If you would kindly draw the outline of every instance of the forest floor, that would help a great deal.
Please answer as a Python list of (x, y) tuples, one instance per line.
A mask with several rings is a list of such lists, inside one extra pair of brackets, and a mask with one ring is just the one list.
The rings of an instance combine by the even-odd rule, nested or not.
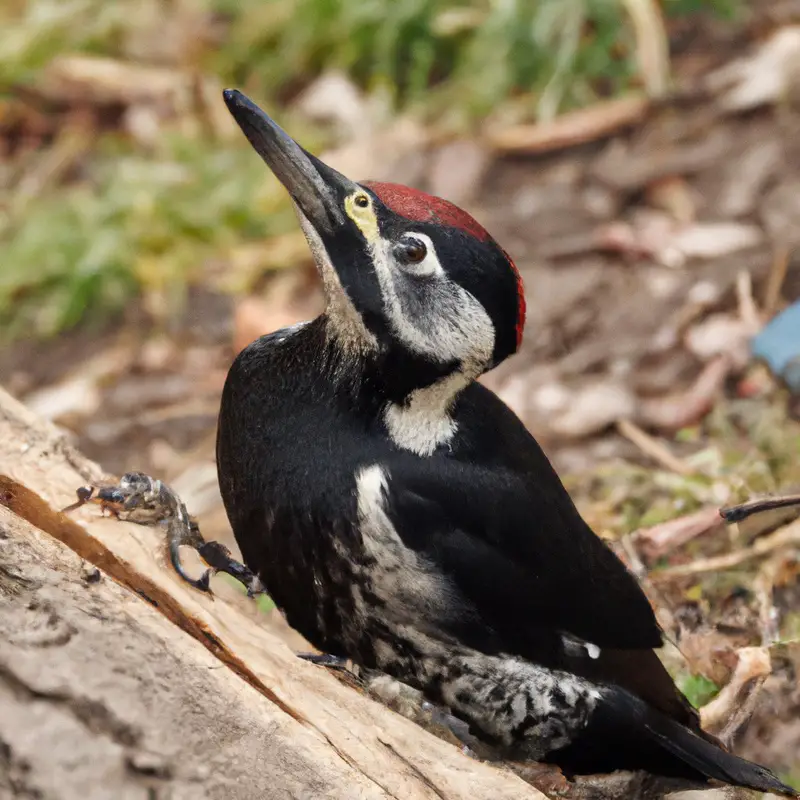
[[(483, 379), (519, 414), (547, 451), (587, 519), (638, 571), (676, 648), (665, 656), (694, 703), (704, 703), (729, 681), (747, 647), (771, 656), (772, 674), (755, 673), (752, 718), (737, 737), (737, 749), (800, 784), (800, 538), (790, 512), (760, 516), (738, 526), (723, 527), (716, 509), (760, 495), (787, 493), (800, 489), (800, 426), (787, 388), (751, 356), (750, 342), (774, 316), (800, 299), (800, 99), (794, 89), (800, 70), (800, 27), (784, 23), (742, 33), (715, 26), (682, 31), (674, 58), (677, 92), (658, 104), (630, 96), (604, 102), (542, 125), (502, 125), (479, 136), (436, 137), (409, 120), (372, 129), (366, 146), (334, 148), (322, 156), (354, 177), (392, 178), (445, 196), (469, 209), (513, 255), (526, 281), (529, 323), (521, 353)], [(180, 493), (207, 537), (232, 543), (216, 483), (214, 436), (220, 390), (234, 353), (258, 335), (319, 313), (323, 297), (302, 243), (294, 233), (232, 250), (231, 263), (208, 266), (214, 276), (284, 258), (298, 266), (271, 272), (246, 293), (227, 291), (218, 280), (190, 285), (184, 304), (153, 322), (153, 305), (136, 298), (116, 322), (84, 327), (48, 340), (18, 340), (0, 350), (0, 382), (31, 409), (73, 433), (76, 445), (113, 475), (136, 469), (161, 477)], [(316, 103), (342, 109), (349, 101), (366, 113), (366, 100), (340, 77), (318, 81)]]

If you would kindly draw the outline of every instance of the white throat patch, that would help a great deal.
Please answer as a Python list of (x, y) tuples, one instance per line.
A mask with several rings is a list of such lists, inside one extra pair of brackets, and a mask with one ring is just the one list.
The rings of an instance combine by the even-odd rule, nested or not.
[(406, 404), (389, 404), (384, 411), (384, 422), (390, 437), (395, 445), (424, 457), (430, 455), (440, 446), (449, 443), (457, 430), (457, 425), (450, 415), (451, 404), (456, 396), (472, 379), (459, 370), (427, 387), (413, 391), (409, 396)]

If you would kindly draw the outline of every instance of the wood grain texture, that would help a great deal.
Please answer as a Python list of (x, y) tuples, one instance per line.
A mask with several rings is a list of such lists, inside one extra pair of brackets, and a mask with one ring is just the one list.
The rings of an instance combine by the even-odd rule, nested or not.
[[(72, 448), (54, 425), (41, 421), (0, 389), (0, 506), (0, 612), (0, 706), (12, 712), (0, 714), (0, 798), (8, 797), (201, 797), (403, 798), (541, 800), (544, 796), (512, 773), (468, 758), (455, 748), (337, 680), (323, 669), (300, 661), (275, 634), (259, 624), (255, 611), (244, 604), (202, 595), (181, 582), (168, 566), (158, 529), (102, 518), (95, 506), (65, 516), (56, 510), (74, 501), (76, 487), (102, 477), (101, 469)], [(85, 561), (101, 570), (100, 582), (87, 583)]]

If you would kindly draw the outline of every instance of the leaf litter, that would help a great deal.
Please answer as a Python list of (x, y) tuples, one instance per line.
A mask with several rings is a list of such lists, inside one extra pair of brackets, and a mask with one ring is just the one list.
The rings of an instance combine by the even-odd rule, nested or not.
[[(777, 315), (792, 313), (800, 297), (800, 266), (793, 249), (800, 241), (800, 213), (789, 213), (800, 186), (797, 115), (786, 91), (795, 67), (796, 28), (790, 26), (749, 41), (742, 62), (695, 79), (692, 64), (713, 46), (713, 33), (675, 59), (678, 89), (659, 101), (635, 96), (535, 125), (493, 118), (482, 131), (454, 139), (410, 119), (392, 127), (384, 110), (337, 73), (303, 96), (295, 112), (335, 108), (342, 97), (348, 114), (327, 113), (334, 162), (347, 171), (370, 167), (370, 176), (395, 179), (459, 198), (515, 257), (526, 279), (533, 314), (521, 355), (483, 379), (520, 414), (548, 452), (588, 521), (639, 575), (671, 640), (664, 659), (705, 720), (744, 754), (776, 766), (786, 779), (800, 781), (800, 538), (796, 508), (775, 509), (726, 527), (718, 509), (751, 499), (800, 491), (800, 432), (794, 396), (759, 346)], [(139, 214), (150, 254), (139, 266), (153, 292), (126, 308), (118, 322), (61, 336), (56, 343), (20, 342), (0, 352), (2, 382), (39, 412), (71, 431), (81, 448), (116, 474), (139, 468), (181, 488), (206, 537), (232, 543), (214, 479), (213, 441), (219, 393), (233, 354), (257, 335), (317, 314), (323, 301), (301, 237), (289, 224), (259, 229), (248, 243), (221, 233), (219, 259), (200, 266), (204, 278), (172, 303), (169, 264), (175, 253), (160, 253), (147, 197), (113, 212)], [(152, 148), (172, 123), (212, 131), (225, 142), (227, 123), (215, 110), (216, 85), (151, 67), (146, 77), (125, 63), (80, 57), (54, 62), (32, 96), (0, 125), (0, 135), (22, 188), (12, 213), (23, 214), (28, 200), (80, 170), (88, 139), (72, 134), (84, 125), (118, 128)], [(340, 143), (360, 113), (372, 115), (367, 147), (352, 152)], [(273, 193), (254, 186), (247, 200), (264, 218), (277, 208)], [(220, 157), (207, 179), (253, 172), (234, 157)], [(216, 209), (241, 215), (241, 197), (231, 203), (223, 180)], [(162, 173), (164, 193), (183, 185), (180, 167)], [(183, 214), (190, 236), (207, 223)], [(57, 116), (37, 110), (41, 101), (58, 105)], [(94, 255), (82, 253), (90, 276)], [(136, 175), (137, 163), (116, 166)], [(469, 169), (454, 175), (462, 158)], [(43, 147), (49, 158), (33, 158)]]

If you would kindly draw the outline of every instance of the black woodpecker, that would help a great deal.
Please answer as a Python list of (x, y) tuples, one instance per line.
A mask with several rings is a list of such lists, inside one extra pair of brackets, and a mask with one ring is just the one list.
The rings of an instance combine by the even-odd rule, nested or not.
[(307, 152), (241, 92), (226, 89), (224, 101), (251, 144), (290, 194), (324, 285), (328, 307), (318, 318), (261, 337), (238, 355), (228, 375), (222, 398), (217, 445), (218, 473), (225, 508), (247, 566), (257, 574), (291, 626), (322, 651), (389, 674), (413, 686), (468, 724), (472, 732), (510, 758), (555, 763), (568, 775), (630, 769), (702, 781), (708, 779), (798, 797), (768, 770), (734, 755), (701, 729), (698, 717), (655, 655), (663, 639), (651, 606), (633, 576), (583, 520), (544, 453), (513, 412), (475, 379), (517, 351), (526, 317), (522, 279), (509, 256), (471, 216), (445, 200), (396, 184), (351, 181)]

